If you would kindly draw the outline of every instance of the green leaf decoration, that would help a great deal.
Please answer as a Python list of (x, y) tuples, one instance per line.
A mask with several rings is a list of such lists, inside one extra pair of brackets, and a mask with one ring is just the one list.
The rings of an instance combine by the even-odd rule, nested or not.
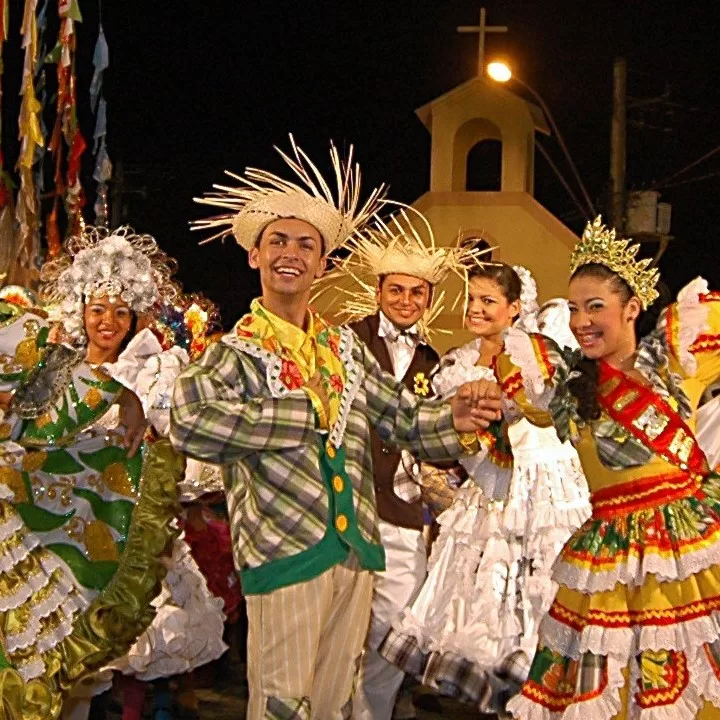
[(47, 546), (48, 550), (54, 553), (64, 561), (71, 569), (78, 582), (83, 586), (100, 592), (107, 586), (119, 567), (119, 563), (114, 561), (90, 561), (77, 547), (62, 543), (55, 543)]
[(44, 348), (47, 344), (47, 342), (50, 330), (48, 326), (43, 326), (39, 331), (37, 337), (36, 342), (37, 348)]
[(56, 475), (70, 475), (82, 472), (84, 468), (70, 453), (62, 449), (58, 449), (49, 452), (41, 471)]
[(24, 470), (21, 474), (26, 493), (26, 497), (30, 500), (30, 504), (32, 504), (32, 500), (34, 496), (30, 473)]
[(102, 521), (119, 532), (126, 537), (128, 531), (134, 507), (134, 503), (128, 500), (122, 500), (106, 501), (98, 494), (89, 490), (81, 488), (75, 488), (72, 493), (76, 496), (84, 499), (91, 505), (95, 518)]
[(75, 509), (64, 515), (56, 514), (35, 505), (28, 503), (19, 503), (14, 506), (16, 510), (30, 530), (36, 532), (48, 532), (56, 529), (62, 526), (75, 515)]

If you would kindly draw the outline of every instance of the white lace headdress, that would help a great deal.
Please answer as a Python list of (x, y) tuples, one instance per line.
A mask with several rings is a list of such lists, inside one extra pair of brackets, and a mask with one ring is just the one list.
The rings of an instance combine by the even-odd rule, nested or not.
[(299, 182), (291, 182), (262, 169), (247, 168), (243, 176), (225, 172), (239, 182), (239, 186), (213, 185), (216, 191), (194, 200), (199, 203), (227, 209), (228, 213), (190, 223), (192, 230), (209, 230), (216, 233), (202, 242), (207, 242), (233, 234), (237, 242), (248, 251), (253, 248), (265, 227), (274, 220), (292, 218), (303, 220), (317, 229), (323, 237), (327, 254), (343, 244), (372, 217), (385, 193), (385, 186), (375, 189), (363, 204), (360, 198), (361, 177), (359, 165), (353, 162), (353, 149), (351, 145), (346, 161), (341, 159), (335, 146), (331, 143), (330, 155), (334, 176), (334, 188), (323, 178), (319, 169), (297, 145), (290, 135), (292, 154), (287, 154), (275, 148)]
[(136, 314), (149, 310), (158, 300), (171, 301), (180, 290), (171, 278), (176, 269), (175, 262), (161, 251), (153, 237), (146, 234), (137, 234), (127, 225), (112, 231), (87, 225), (82, 234), (69, 238), (64, 245), (64, 253), (46, 263), (41, 270), (41, 291), (44, 303), (49, 306), (51, 319), (62, 323), (66, 333), (79, 345), (85, 342), (84, 319), (84, 305), (90, 298), (106, 296), (114, 301), (120, 297)]

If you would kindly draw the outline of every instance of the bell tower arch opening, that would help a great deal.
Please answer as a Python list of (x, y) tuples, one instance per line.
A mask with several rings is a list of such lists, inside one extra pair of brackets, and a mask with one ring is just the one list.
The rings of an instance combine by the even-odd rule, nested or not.
[(498, 125), (484, 118), (475, 118), (465, 122), (458, 128), (453, 140), (453, 191), (460, 192), (481, 189), (474, 186), (478, 184), (491, 185), (498, 183), (496, 187), (481, 188), (500, 190), (502, 167), (502, 134)]
[(468, 153), (466, 161), (466, 184), (464, 189), (469, 192), (478, 191), (489, 191), (496, 192), (501, 190), (502, 166), (502, 141), (492, 139), (484, 139), (474, 145)]

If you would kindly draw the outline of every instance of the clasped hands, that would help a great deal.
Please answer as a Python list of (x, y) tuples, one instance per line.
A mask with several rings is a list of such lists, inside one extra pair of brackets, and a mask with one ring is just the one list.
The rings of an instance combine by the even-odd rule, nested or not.
[[(501, 419), (501, 401), (502, 395), (500, 387), (496, 382), (485, 380), (480, 380), (462, 384), (450, 402), (452, 408), (453, 422), (454, 427), (457, 432), (468, 432), (472, 433), (478, 430), (487, 428), (491, 422)], [(328, 397), (320, 374), (316, 373), (305, 386), (315, 393), (325, 408), (327, 417), (329, 417), (328, 407), (329, 403)]]
[(452, 409), (453, 423), (455, 430), (460, 433), (472, 433), (488, 427), (491, 422), (502, 419), (501, 408), (502, 394), (500, 386), (496, 382), (487, 380), (478, 380), (461, 385), (450, 401)]

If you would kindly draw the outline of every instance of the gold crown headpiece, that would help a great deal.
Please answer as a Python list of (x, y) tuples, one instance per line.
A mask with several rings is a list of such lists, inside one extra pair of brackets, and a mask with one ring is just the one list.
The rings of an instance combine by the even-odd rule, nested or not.
[[(478, 256), (487, 251), (470, 244), (458, 244), (449, 247), (437, 246), (431, 226), (423, 214), (414, 208), (394, 201), (385, 200), (382, 204), (398, 206), (401, 210), (386, 220), (376, 215), (372, 226), (357, 231), (347, 244), (349, 255), (336, 263), (334, 269), (317, 282), (313, 302), (329, 289), (346, 295), (334, 312), (342, 316), (345, 322), (353, 322), (377, 311), (376, 291), (378, 278), (392, 274), (406, 275), (424, 280), (434, 287), (453, 274), (463, 281), (460, 287), (464, 289), (467, 268), (479, 262)], [(432, 302), (422, 321), (423, 333), (433, 332), (431, 326), (445, 307), (446, 293), (433, 293)], [(453, 310), (464, 297), (461, 292), (452, 304)], [(428, 238), (423, 240), (421, 229)]]
[(631, 244), (631, 240), (616, 238), (616, 230), (607, 228), (602, 222), (602, 217), (598, 216), (594, 221), (588, 222), (581, 239), (573, 251), (570, 270), (572, 275), (580, 267), (593, 263), (600, 264), (610, 269), (625, 281), (640, 300), (645, 310), (657, 299), (659, 292), (655, 289), (660, 277), (657, 269), (647, 267), (652, 263), (651, 259), (635, 259), (639, 249), (639, 244)]

